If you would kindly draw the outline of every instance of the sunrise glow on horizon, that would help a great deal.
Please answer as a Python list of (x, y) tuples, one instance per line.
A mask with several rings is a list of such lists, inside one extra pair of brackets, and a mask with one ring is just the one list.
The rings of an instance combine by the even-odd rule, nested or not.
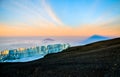
[(0, 36), (88, 36), (96, 34), (107, 36), (120, 36), (120, 0), (0, 0)]

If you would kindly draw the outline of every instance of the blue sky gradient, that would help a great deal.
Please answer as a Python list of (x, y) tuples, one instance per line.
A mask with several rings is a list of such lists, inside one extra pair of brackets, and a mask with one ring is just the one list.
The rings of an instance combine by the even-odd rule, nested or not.
[[(12, 28), (20, 28), (20, 29), (16, 31), (24, 30), (21, 28), (25, 28), (25, 26), (27, 30), (29, 25), (31, 30), (33, 29), (37, 31), (36, 29), (40, 29), (40, 30), (45, 28), (46, 31), (47, 29), (47, 25), (51, 29), (49, 33), (51, 34), (51, 31), (54, 30), (58, 31), (58, 35), (60, 34), (61, 35), (65, 33), (67, 33), (64, 35), (70, 34), (66, 32), (70, 32), (69, 31), (73, 33), (72, 35), (81, 35), (81, 33), (85, 34), (85, 31), (90, 29), (90, 31), (92, 31), (96, 29), (96, 28), (101, 30), (99, 30), (97, 30), (90, 34), (102, 34), (104, 33), (100, 32), (102, 30), (105, 31), (106, 35), (119, 35), (120, 33), (118, 30), (119, 28), (120, 30), (120, 0), (0, 0), (0, 21), (1, 35), (4, 35), (7, 29), (8, 30), (12, 25)], [(61, 29), (62, 30), (65, 31), (67, 31), (62, 33)], [(11, 31), (10, 31), (6, 34), (9, 35), (9, 32), (13, 32)], [(45, 35), (47, 35), (46, 32)], [(57, 34), (57, 33), (55, 34), (56, 36)], [(16, 34), (17, 36), (17, 31)], [(40, 32), (43, 33), (45, 32)], [(57, 30), (58, 28), (59, 30)], [(28, 33), (30, 33), (29, 31)], [(54, 33), (52, 34), (54, 35)], [(86, 35), (88, 35), (87, 33)]]

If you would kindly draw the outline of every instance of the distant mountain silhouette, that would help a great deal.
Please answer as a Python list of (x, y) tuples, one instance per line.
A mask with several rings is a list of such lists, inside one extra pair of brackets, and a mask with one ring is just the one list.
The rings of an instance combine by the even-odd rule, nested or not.
[(100, 41), (111, 39), (108, 37), (98, 35), (94, 35), (88, 38), (82, 42), (79, 42), (83, 45), (95, 42)]
[(54, 39), (49, 38), (45, 38), (47, 39), (44, 39), (44, 41), (54, 41)]
[(56, 40), (49, 38), (45, 38), (47, 39), (43, 39), (43, 43), (47, 43), (55, 41)]

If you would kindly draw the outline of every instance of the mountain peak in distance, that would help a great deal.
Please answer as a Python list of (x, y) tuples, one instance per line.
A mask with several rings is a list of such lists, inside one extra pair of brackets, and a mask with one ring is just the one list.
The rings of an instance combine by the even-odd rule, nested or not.
[(55, 40), (50, 38), (46, 38), (45, 40), (44, 38), (42, 42), (45, 43), (50, 43), (55, 41)]
[[(92, 35), (91, 37), (103, 38), (105, 38), (105, 36), (98, 35), (94, 34), (96, 35)], [(108, 38), (107, 36), (106, 38)]]
[(46, 38), (46, 39), (43, 40), (45, 41), (55, 41), (55, 40), (50, 38)]
[(111, 38), (99, 35), (92, 35), (92, 36), (88, 38), (82, 42), (80, 43), (83, 45), (95, 42), (100, 41), (107, 40)]

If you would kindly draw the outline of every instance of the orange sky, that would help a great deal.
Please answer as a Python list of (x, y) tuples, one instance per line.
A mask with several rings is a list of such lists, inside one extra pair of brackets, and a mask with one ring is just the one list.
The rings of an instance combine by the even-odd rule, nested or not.
[[(65, 5), (63, 1), (61, 1), (61, 5), (59, 2), (50, 0), (35, 0), (35, 2), (27, 1), (15, 0), (17, 1), (8, 0), (10, 1), (5, 0), (4, 2), (3, 0), (2, 7), (0, 4), (0, 12), (1, 10), (0, 17), (0, 36), (90, 36), (95, 34), (107, 36), (120, 36), (120, 15), (118, 6), (120, 6), (119, 3), (119, 1), (104, 1), (93, 0), (92, 2), (88, 3), (87, 4), (86, 0), (84, 5), (79, 5), (81, 4), (81, 0), (76, 0), (75, 2), (69, 1)], [(61, 8), (63, 4), (65, 8)], [(58, 8), (60, 9), (55, 9), (55, 7)], [(70, 6), (73, 5), (75, 6)]]
[(120, 25), (110, 26), (104, 25), (102, 26), (93, 24), (89, 25), (85, 24), (87, 25), (82, 25), (79, 27), (78, 25), (78, 27), (62, 26), (57, 26), (53, 24), (51, 24), (44, 26), (30, 26), (26, 24), (22, 24), (18, 25), (20, 27), (14, 26), (10, 26), (2, 24), (0, 24), (0, 36), (88, 36), (92, 35), (97, 34), (108, 36), (120, 36), (120, 27), (117, 27)]

